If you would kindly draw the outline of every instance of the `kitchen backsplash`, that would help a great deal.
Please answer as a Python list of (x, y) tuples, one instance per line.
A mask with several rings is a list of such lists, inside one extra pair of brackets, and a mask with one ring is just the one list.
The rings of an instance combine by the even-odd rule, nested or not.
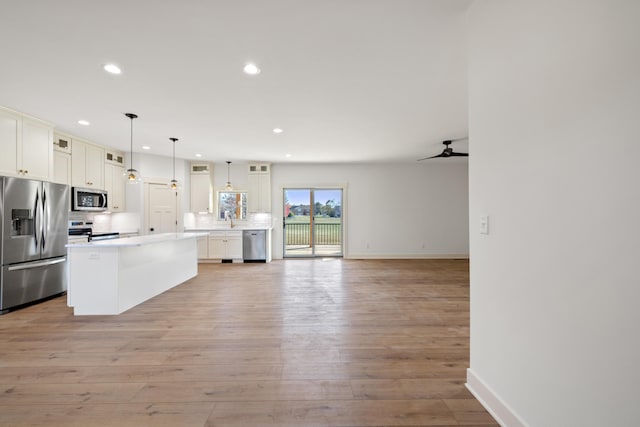
[(70, 211), (69, 214), (69, 220), (93, 221), (93, 232), (106, 232), (135, 233), (139, 232), (140, 217), (138, 213), (127, 212), (106, 214)]
[[(184, 229), (208, 229), (218, 227), (224, 222), (219, 221), (214, 214), (184, 213)], [(272, 216), (268, 213), (256, 213), (252, 214), (250, 213), (246, 222), (242, 221), (238, 221), (235, 223), (254, 227), (272, 227)]]

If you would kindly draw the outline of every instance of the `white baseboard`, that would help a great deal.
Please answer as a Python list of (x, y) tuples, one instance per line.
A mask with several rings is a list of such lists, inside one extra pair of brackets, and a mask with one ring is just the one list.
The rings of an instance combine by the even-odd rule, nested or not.
[(496, 393), (473, 372), (471, 368), (467, 368), (467, 378), (466, 387), (474, 396), (495, 419), (503, 427), (529, 427)]
[(469, 259), (469, 254), (419, 254), (411, 253), (399, 254), (397, 253), (393, 254), (367, 253), (359, 254), (349, 254), (344, 256), (344, 258), (349, 259)]

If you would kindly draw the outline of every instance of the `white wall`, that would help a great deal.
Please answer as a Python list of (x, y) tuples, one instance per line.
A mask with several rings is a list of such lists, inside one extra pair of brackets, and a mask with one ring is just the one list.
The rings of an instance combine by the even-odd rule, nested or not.
[[(485, 0), (476, 2), (470, 10), (469, 59), (471, 320), (471, 365), (467, 381), (508, 426), (637, 426), (640, 421), (639, 367), (640, 353), (640, 282), (638, 271), (640, 232), (640, 45), (640, 2), (632, 0), (536, 1)], [(490, 235), (479, 235), (479, 216), (490, 214)]]
[[(173, 176), (173, 161), (172, 157), (161, 156), (144, 153), (134, 153), (134, 157), (133, 168), (139, 171), (144, 181), (160, 179), (169, 183)], [(145, 231), (144, 220), (144, 186), (142, 182), (134, 185), (126, 185), (125, 191), (126, 203), (126, 211), (139, 214), (140, 221), (139, 228), (143, 233)], [(182, 159), (176, 159), (175, 170), (176, 179), (181, 187), (182, 197), (178, 200), (181, 200), (181, 212), (178, 212), (178, 219), (183, 218), (183, 213), (189, 210), (190, 199), (189, 195), (190, 181), (190, 162)], [(126, 168), (128, 169), (130, 164), (129, 153), (127, 153), (125, 161)]]
[[(345, 205), (347, 256), (354, 258), (397, 258), (468, 257), (468, 179), (466, 159), (435, 160), (404, 164), (295, 164), (285, 163), (272, 165), (273, 258), (282, 258), (282, 225), (283, 187), (342, 185), (347, 187)], [(134, 164), (144, 178), (171, 178), (171, 158), (144, 154), (136, 154)], [(235, 189), (244, 190), (248, 189), (247, 163), (233, 162), (230, 169), (231, 182)], [(141, 213), (142, 222), (144, 209), (142, 185), (127, 187), (127, 210)], [(188, 162), (177, 160), (176, 175), (180, 181), (186, 172), (183, 201), (184, 213), (189, 211), (188, 175), (189, 169)], [(214, 167), (214, 190), (222, 189), (227, 180), (227, 163), (215, 162)]]
[[(228, 176), (234, 189), (235, 190), (244, 191), (248, 190), (248, 164), (241, 162), (232, 162), (229, 168), (229, 174), (227, 171), (227, 166), (226, 162), (215, 162), (213, 166), (213, 180), (214, 192), (218, 191), (223, 189), (227, 182)], [(215, 201), (216, 194), (214, 194), (214, 199)]]
[(345, 216), (347, 235), (347, 256), (353, 258), (373, 258), (406, 257), (410, 258), (456, 256), (468, 256), (468, 180), (466, 160), (450, 159), (401, 164), (350, 164), (318, 165), (281, 163), (272, 165), (272, 212), (274, 225), (273, 240), (273, 258), (281, 258), (283, 250), (282, 241), (283, 187), (314, 187), (346, 185)]

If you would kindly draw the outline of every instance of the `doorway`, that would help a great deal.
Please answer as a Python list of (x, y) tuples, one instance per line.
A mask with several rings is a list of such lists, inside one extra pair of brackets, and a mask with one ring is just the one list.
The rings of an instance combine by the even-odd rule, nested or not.
[(334, 256), (339, 257), (343, 255), (343, 190), (339, 188), (283, 188), (283, 231), (284, 257), (323, 257)]
[(177, 210), (177, 192), (171, 189), (165, 184), (160, 184), (148, 183), (148, 225), (147, 234), (174, 233), (178, 231)]

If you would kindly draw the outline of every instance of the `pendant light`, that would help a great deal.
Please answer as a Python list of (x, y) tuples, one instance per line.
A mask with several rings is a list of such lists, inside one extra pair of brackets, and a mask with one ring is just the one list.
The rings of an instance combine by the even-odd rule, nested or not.
[(233, 188), (230, 181), (230, 167), (231, 161), (226, 161), (227, 165), (228, 173), (228, 179), (224, 190), (231, 191), (233, 190)]
[(133, 168), (133, 119), (139, 117), (135, 114), (131, 113), (125, 113), (126, 117), (130, 118), (131, 122), (131, 140), (130, 163), (130, 168), (124, 172), (127, 184), (138, 184), (141, 180), (141, 175), (137, 170)]
[(178, 140), (178, 138), (169, 138), (173, 143), (173, 178), (169, 183), (169, 188), (172, 190), (178, 190), (179, 187), (178, 182), (175, 178), (175, 144)]

